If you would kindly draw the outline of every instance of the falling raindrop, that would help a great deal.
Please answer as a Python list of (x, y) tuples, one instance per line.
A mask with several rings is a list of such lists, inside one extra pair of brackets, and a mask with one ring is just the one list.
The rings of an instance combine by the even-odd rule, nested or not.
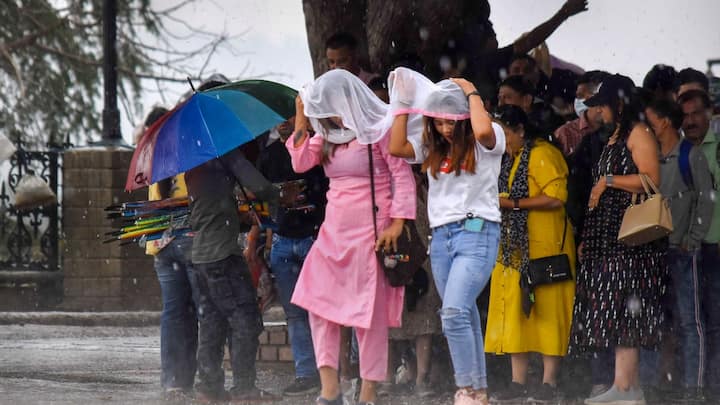
[(424, 41), (428, 39), (429, 37), (429, 31), (427, 28), (423, 27), (421, 27), (419, 31), (419, 35), (422, 40)]
[(499, 71), (499, 76), (502, 81), (508, 77), (508, 73), (507, 69), (503, 68), (502, 67)]
[(180, 270), (180, 266), (178, 262), (173, 262), (173, 269), (174, 271), (178, 271)]
[(629, 297), (626, 305), (629, 312), (631, 316), (635, 317), (640, 315), (641, 311), (641, 304), (640, 300), (637, 296), (633, 295), (633, 296)]
[(447, 56), (442, 56), (439, 61), (440, 66), (443, 71), (448, 71), (451, 67), (451, 61), (449, 57)]
[(137, 279), (136, 278), (132, 278), (134, 279), (132, 280), (134, 285), (137, 285)]
[(702, 219), (701, 217), (697, 217), (697, 223), (700, 225), (702, 225)]
[(201, 141), (199, 140), (197, 140), (196, 143), (199, 148), (201, 145)]

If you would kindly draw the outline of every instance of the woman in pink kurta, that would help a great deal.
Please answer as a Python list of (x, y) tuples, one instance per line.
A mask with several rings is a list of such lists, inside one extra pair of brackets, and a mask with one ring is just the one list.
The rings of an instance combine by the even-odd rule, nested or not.
[[(344, 71), (330, 71), (314, 82), (333, 79), (334, 86), (350, 86), (352, 96), (347, 97), (348, 92), (341, 92), (342, 100), (338, 100), (338, 94), (323, 94), (323, 102), (329, 110), (320, 120), (330, 118), (343, 126), (344, 133), (335, 134), (313, 121), (317, 134), (310, 138), (303, 130), (304, 113), (313, 118), (313, 88), (305, 89), (301, 96), (305, 105), (304, 111), (300, 107), (296, 119), (296, 134), (286, 142), (295, 172), (303, 172), (323, 162), (323, 148), (328, 159), (322, 163), (330, 182), (325, 219), (320, 229), (318, 237), (306, 258), (291, 302), (308, 310), (316, 357), (323, 388), (318, 404), (332, 404), (342, 400), (337, 383), (337, 372), (339, 357), (339, 325), (355, 327), (360, 351), (360, 373), (363, 380), (360, 402), (374, 401), (374, 385), (365, 383), (384, 380), (387, 372), (388, 327), (400, 327), (404, 288), (390, 287), (375, 255), (376, 243), (373, 226), (369, 166), (367, 145), (360, 145), (354, 135), (364, 130), (355, 127), (359, 120), (351, 115), (367, 112), (369, 108), (363, 104), (349, 110), (332, 110), (335, 103), (356, 103), (355, 97), (364, 98), (366, 93), (375, 97), (360, 80)], [(414, 179), (409, 165), (402, 159), (391, 156), (388, 151), (389, 136), (385, 136), (377, 143), (371, 145), (374, 165), (375, 194), (378, 207), (377, 220), (380, 242), (398, 238), (397, 223), (402, 229), (402, 219), (414, 219), (416, 206)], [(373, 105), (378, 117), (386, 105), (378, 101), (379, 105)], [(328, 152), (326, 143), (332, 143), (332, 153)], [(351, 139), (341, 145), (336, 141)]]

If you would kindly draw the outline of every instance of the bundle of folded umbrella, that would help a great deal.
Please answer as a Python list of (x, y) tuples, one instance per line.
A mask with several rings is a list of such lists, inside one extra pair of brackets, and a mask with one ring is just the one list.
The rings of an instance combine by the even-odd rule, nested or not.
[[(150, 201), (134, 201), (106, 207), (107, 218), (117, 220), (120, 225), (117, 229), (105, 234), (109, 237), (104, 243), (119, 241), (123, 243), (138, 243), (142, 244), (165, 237), (171, 237), (192, 234), (188, 223), (189, 215), (189, 199), (184, 197)], [(252, 206), (257, 219), (262, 226), (274, 229), (275, 225), (270, 216), (269, 203), (255, 200), (250, 202), (238, 202), (238, 212), (247, 214)]]
[(120, 241), (124, 243), (142, 243), (163, 238), (189, 234), (190, 230), (188, 222), (189, 214), (189, 199), (184, 197), (160, 200), (127, 202), (106, 207), (107, 219), (116, 219), (121, 226), (105, 235), (111, 237), (103, 242), (108, 243), (115, 241)]

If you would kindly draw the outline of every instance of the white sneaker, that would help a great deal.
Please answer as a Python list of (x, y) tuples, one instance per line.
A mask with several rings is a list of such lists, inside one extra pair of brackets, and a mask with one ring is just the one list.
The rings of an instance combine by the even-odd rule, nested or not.
[(604, 393), (594, 397), (586, 399), (584, 402), (585, 405), (646, 405), (646, 403), (642, 389), (638, 388), (631, 388), (625, 392), (613, 385), (611, 388)]
[(609, 390), (611, 387), (611, 385), (603, 384), (596, 384), (592, 386), (589, 396), (589, 398), (593, 398), (602, 394)]

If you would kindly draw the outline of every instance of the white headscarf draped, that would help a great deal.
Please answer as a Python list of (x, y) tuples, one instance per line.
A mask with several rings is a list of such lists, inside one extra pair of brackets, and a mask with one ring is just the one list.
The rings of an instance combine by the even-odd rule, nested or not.
[(407, 129), (407, 136), (418, 145), (422, 144), (423, 123), (422, 116), (460, 121), (470, 118), (468, 101), (463, 91), (458, 85), (449, 80), (445, 80), (434, 83), (421, 74), (408, 68), (400, 67), (391, 72), (388, 78), (388, 82), (391, 110), (391, 115), (409, 114)]
[[(423, 130), (422, 116), (455, 120), (464, 120), (470, 117), (468, 101), (460, 87), (448, 79), (435, 83), (419, 73), (407, 68), (400, 67), (391, 72), (388, 78), (390, 105), (384, 103), (358, 78), (350, 72), (340, 69), (330, 70), (299, 91), (304, 104), (304, 111), (314, 129), (325, 137), (329, 142), (339, 144), (347, 143), (356, 138), (360, 144), (376, 143), (389, 132), (395, 115), (410, 114), (407, 131), (409, 138), (421, 138)], [(336, 117), (341, 118), (344, 128), (325, 131), (318, 119)]]
[[(304, 105), (304, 112), (314, 129), (331, 143), (344, 144), (356, 138), (360, 144), (374, 143), (381, 139), (390, 127), (392, 117), (389, 113), (389, 106), (382, 101), (358, 78), (354, 74), (342, 69), (337, 69), (326, 72), (299, 92)], [(344, 128), (325, 131), (318, 119), (340, 117)]]

